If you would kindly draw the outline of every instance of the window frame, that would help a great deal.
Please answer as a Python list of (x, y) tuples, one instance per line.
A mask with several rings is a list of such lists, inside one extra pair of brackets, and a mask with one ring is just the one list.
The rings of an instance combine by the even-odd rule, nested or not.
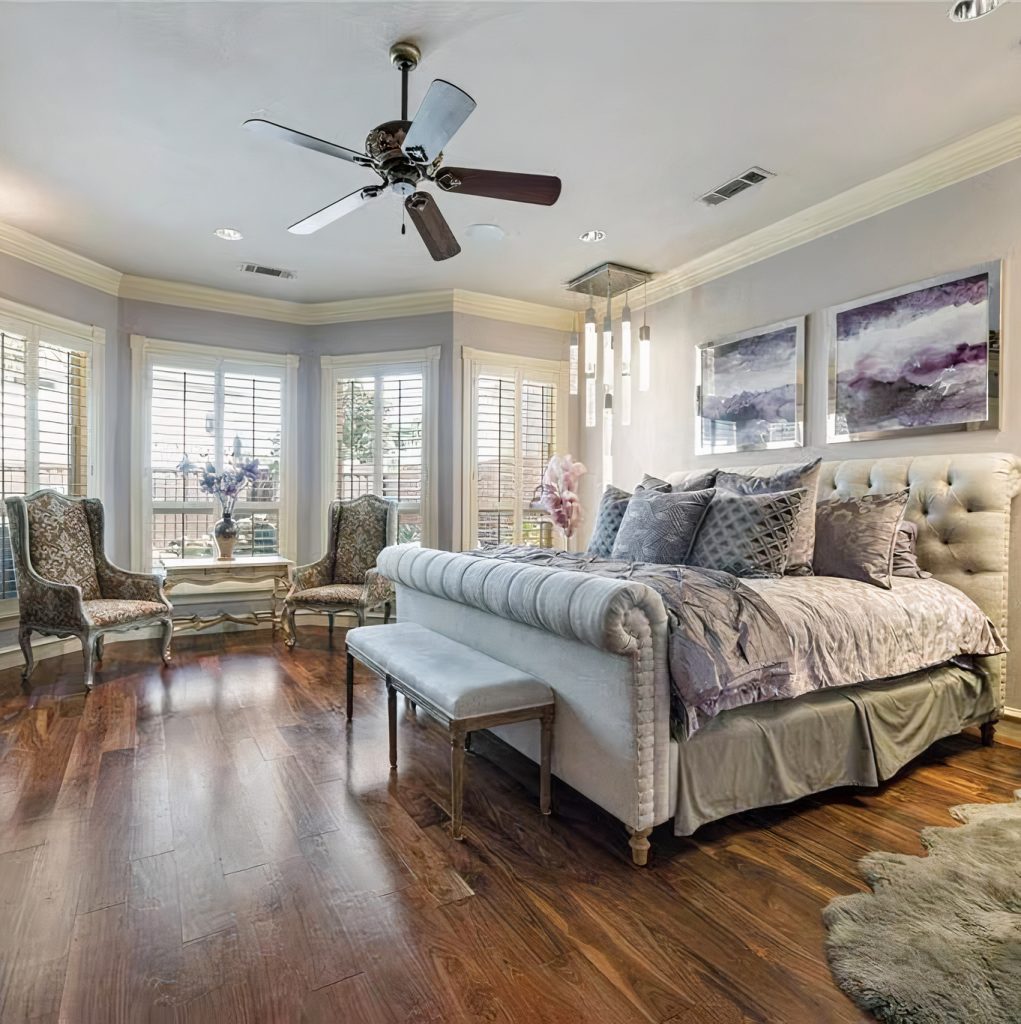
[[(105, 374), (105, 354), (106, 330), (100, 327), (75, 321), (0, 297), (0, 328), (26, 338), (26, 352), (44, 342), (83, 353), (88, 355), (86, 385), (86, 439), (87, 451), (86, 496), (104, 498), (105, 403), (103, 397)], [(31, 438), (38, 444), (38, 420), (31, 422), (28, 413), (30, 408), (37, 407), (38, 392), (31, 396), (26, 389), (26, 473), (33, 463), (38, 467), (38, 450), (30, 452), (28, 443)], [(0, 598), (0, 620), (18, 615), (18, 598)], [(26, 378), (31, 372), (33, 381), (37, 381), (38, 363), (31, 369), (26, 358)]]
[[(463, 374), (462, 408), (466, 413), (462, 418), (462, 479), (468, 483), (462, 494), (462, 550), (471, 550), (478, 546), (477, 455), (477, 381), (479, 376), (490, 370), (498, 374), (513, 371), (518, 388), (524, 377), (555, 385), (557, 389), (554, 448), (562, 451), (569, 442), (569, 362), (562, 359), (546, 359), (486, 351), (465, 346), (462, 350)], [(517, 443), (515, 447), (518, 456), (520, 447)]]
[[(152, 571), (151, 539), (153, 510), (151, 457), (152, 373), (154, 365), (217, 374), (217, 395), (222, 392), (222, 375), (232, 373), (247, 375), (279, 375), (281, 383), (281, 467), (279, 503), (266, 503), (266, 509), (279, 512), (279, 556), (294, 561), (296, 554), (296, 520), (297, 498), (295, 484), (297, 469), (297, 373), (300, 359), (297, 355), (260, 352), (149, 338), (141, 335), (131, 335), (132, 368), (131, 537), (132, 566), (139, 571)], [(241, 502), (247, 509), (258, 511), (260, 503)], [(210, 497), (210, 505), (215, 510), (215, 499)]]
[(436, 547), (438, 531), (438, 366), (441, 355), (441, 346), (431, 346), (426, 348), (373, 353), (321, 356), (321, 427), (320, 431), (322, 496), (320, 503), (320, 536), (327, 542), (329, 504), (336, 499), (338, 487), (335, 389), (339, 380), (356, 375), (422, 373), (422, 499), (420, 513), (422, 517), (421, 545)]

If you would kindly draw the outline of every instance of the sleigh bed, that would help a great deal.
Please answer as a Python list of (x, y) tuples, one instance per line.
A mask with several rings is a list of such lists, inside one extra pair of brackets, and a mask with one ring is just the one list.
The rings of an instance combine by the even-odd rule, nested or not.
[[(379, 557), (378, 569), (396, 583), (399, 615), (547, 681), (557, 698), (552, 772), (620, 820), (628, 829), (634, 861), (645, 864), (652, 827), (673, 819), (675, 833), (689, 835), (700, 825), (738, 811), (783, 803), (840, 785), (876, 786), (938, 739), (977, 724), (987, 739), (1002, 710), (1007, 665), (1000, 637), (1007, 637), (1009, 537), (1012, 499), (1021, 483), (1021, 464), (1013, 454), (981, 454), (823, 462), (818, 500), (911, 490), (905, 517), (918, 525), (917, 558), (932, 580), (897, 580), (891, 591), (830, 577), (742, 580), (745, 601), (772, 609), (785, 624), (793, 669), (775, 688), (728, 678), (726, 658), (705, 656), (692, 637), (700, 626), (658, 584), (617, 568), (608, 575), (566, 564), (531, 564), (538, 556), (455, 554), (410, 546), (388, 548)], [(514, 725), (494, 731), (532, 760), (540, 760), (534, 729)], [(702, 604), (703, 625), (713, 633), (713, 606)], [(742, 471), (767, 476), (781, 467), (760, 465)], [(737, 644), (755, 633), (736, 623)]]

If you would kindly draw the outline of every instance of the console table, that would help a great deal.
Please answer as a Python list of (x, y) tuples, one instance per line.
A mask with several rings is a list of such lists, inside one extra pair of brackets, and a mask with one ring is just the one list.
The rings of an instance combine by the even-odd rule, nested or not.
[(279, 555), (240, 556), (228, 562), (208, 557), (168, 559), (160, 564), (165, 575), (164, 591), (169, 594), (175, 588), (183, 584), (206, 586), (230, 582), (237, 583), (272, 582), (271, 609), (238, 614), (222, 611), (212, 615), (173, 616), (175, 631), (206, 629), (227, 621), (243, 624), (255, 625), (263, 621), (271, 621), (274, 636), (279, 625), (288, 636), (287, 624), (281, 614), (282, 600), (288, 590), (293, 562)]

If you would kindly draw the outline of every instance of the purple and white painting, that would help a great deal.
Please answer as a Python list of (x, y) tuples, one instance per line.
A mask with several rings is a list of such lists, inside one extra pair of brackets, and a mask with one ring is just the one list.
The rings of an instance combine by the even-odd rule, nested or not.
[(794, 447), (803, 444), (803, 408), (804, 316), (716, 341), (699, 349), (699, 384), (696, 434), (698, 454)]
[(829, 442), (889, 436), (907, 431), (919, 432), (996, 427), (998, 415), (999, 291), (999, 263), (992, 263), (846, 304), (830, 311), (830, 405)]

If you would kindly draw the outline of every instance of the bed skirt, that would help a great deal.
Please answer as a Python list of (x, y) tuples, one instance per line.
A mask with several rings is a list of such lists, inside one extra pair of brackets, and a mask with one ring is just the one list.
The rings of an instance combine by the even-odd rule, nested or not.
[(811, 693), (797, 699), (762, 703), (724, 712), (692, 737), (671, 740), (671, 805), (675, 807), (675, 835), (691, 835), (700, 825), (742, 811), (791, 802), (807, 795), (840, 786), (877, 786), (937, 740), (996, 717), (998, 704), (995, 686), (986, 672), (949, 664), (891, 680)]

